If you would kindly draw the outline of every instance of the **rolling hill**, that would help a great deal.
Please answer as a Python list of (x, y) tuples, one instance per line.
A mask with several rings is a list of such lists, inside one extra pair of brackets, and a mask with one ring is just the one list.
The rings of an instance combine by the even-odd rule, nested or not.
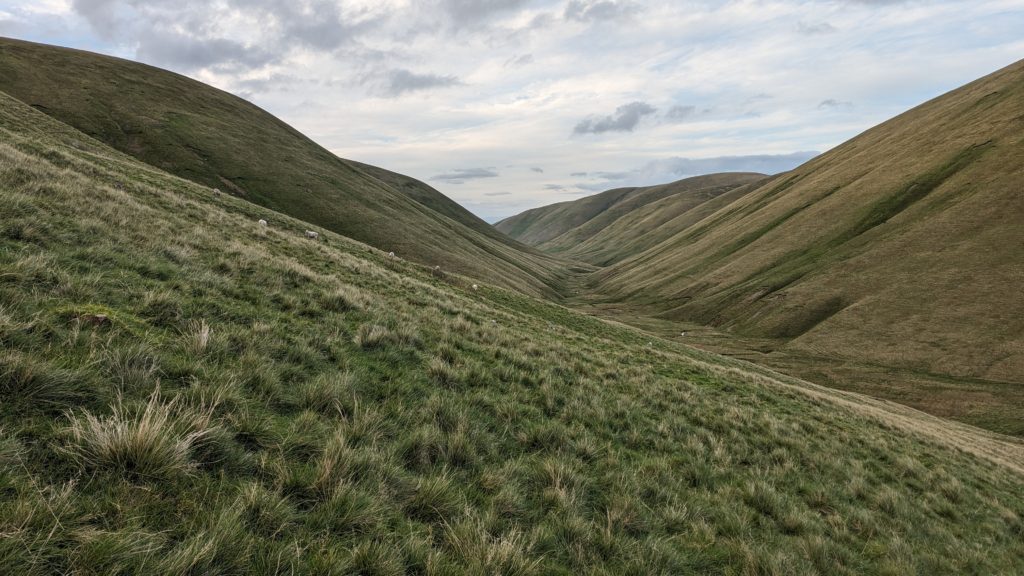
[(470, 290), (464, 277), (436, 278), (420, 267), (326, 230), (316, 242), (303, 236), (308, 223), (175, 176), (119, 152), (0, 92), (0, 574), (627, 574), (1010, 574), (1024, 571), (1024, 449), (1017, 441), (863, 396), (822, 388), (754, 365), (705, 353), (496, 286)]
[(514, 238), (549, 252), (592, 264), (603, 265), (616, 262), (656, 244), (699, 219), (715, 206), (738, 197), (750, 189), (742, 186), (764, 179), (765, 175), (750, 173), (723, 173), (688, 178), (670, 184), (648, 187), (614, 189), (574, 201), (560, 203), (530, 210), (497, 223), (496, 228)]
[[(1015, 434), (1024, 433), (1019, 416), (1024, 400), (1024, 214), (1024, 64), (1019, 62), (893, 118), (788, 173), (778, 175), (680, 228), (654, 246), (619, 246), (620, 253), (633, 254), (595, 273), (588, 282), (591, 302), (620, 309), (623, 313), (710, 326), (735, 338), (762, 339), (755, 347), (764, 361), (790, 365), (798, 355), (796, 373), (836, 378), (836, 383)], [(821, 367), (832, 364), (856, 364), (859, 368), (838, 377)], [(586, 240), (578, 248), (558, 251), (567, 254), (586, 250)]]
[(401, 257), (537, 294), (552, 294), (566, 265), (510, 239), (424, 183), (405, 176), (335, 156), (278, 119), (242, 99), (183, 76), (138, 63), (92, 53), (0, 38), (0, 89), (43, 112), (115, 148), (160, 169), (362, 241)]

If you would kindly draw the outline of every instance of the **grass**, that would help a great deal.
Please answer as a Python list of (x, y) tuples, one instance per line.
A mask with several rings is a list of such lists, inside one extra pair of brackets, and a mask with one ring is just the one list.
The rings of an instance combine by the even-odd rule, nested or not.
[[(302, 237), (307, 225), (278, 214), (265, 232), (250, 224), (266, 210), (155, 170), (92, 140), (0, 94), (0, 212), (19, 220), (0, 240), (0, 395), (0, 573), (590, 574), (759, 574), (1015, 573), (1024, 568), (1024, 448), (1014, 442), (894, 405), (821, 388), (491, 285), (474, 292), (457, 274), (440, 280), (424, 268), (326, 231), (317, 244)], [(104, 313), (110, 322), (92, 325), (84, 317)]]

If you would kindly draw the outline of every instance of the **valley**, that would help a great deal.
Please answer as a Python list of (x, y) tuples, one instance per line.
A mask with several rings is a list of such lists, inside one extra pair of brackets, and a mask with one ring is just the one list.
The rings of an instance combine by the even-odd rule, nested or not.
[(889, 120), (786, 174), (713, 173), (657, 186), (619, 189), (523, 213), (491, 227), (424, 182), (336, 155), (247, 101), (185, 77), (124, 59), (0, 38), (0, 574), (96, 574), (536, 575), (545, 574), (1012, 574), (1024, 571), (1024, 381), (1024, 227), (1024, 61)]

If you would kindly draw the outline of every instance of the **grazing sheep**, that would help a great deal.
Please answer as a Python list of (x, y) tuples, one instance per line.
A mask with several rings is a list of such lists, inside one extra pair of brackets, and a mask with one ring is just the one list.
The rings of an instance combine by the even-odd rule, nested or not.
[(306, 238), (312, 239), (315, 240), (319, 238), (319, 234), (318, 233), (314, 231), (306, 230), (305, 233)]
[(445, 276), (440, 266), (434, 266), (431, 272), (432, 275), (437, 278), (444, 278)]
[(476, 284), (472, 284), (471, 288), (475, 291), (479, 290), (479, 286)]
[(259, 219), (258, 222), (259, 225), (264, 227), (268, 225), (268, 223), (267, 221), (263, 219)]
[(388, 257), (393, 258), (395, 257), (395, 253), (393, 251), (388, 253)]
[(217, 188), (215, 188), (212, 190), (215, 195), (217, 195), (221, 194), (221, 190)]
[(685, 337), (687, 334), (688, 333), (684, 331), (679, 334), (683, 337)]

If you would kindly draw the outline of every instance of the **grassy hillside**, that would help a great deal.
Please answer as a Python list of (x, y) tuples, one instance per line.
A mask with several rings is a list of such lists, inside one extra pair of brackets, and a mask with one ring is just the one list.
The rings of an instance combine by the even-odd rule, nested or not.
[(426, 184), (398, 174), (338, 158), (276, 118), (240, 98), (167, 71), (102, 55), (0, 38), (0, 89), (41, 111), (155, 167), (370, 244), (401, 257), (463, 273), (536, 294), (551, 292), (559, 283), (562, 266), (556, 260), (508, 238)]
[(627, 191), (607, 192), (602, 206), (597, 199), (539, 209), (502, 223), (508, 232), (556, 253), (607, 266), (582, 283), (577, 303), (634, 324), (661, 326), (645, 317), (677, 322), (660, 333), (679, 335), (681, 328), (707, 326), (717, 330), (700, 344), (737, 353), (818, 381), (888, 398), (1004, 432), (1024, 435), (1020, 412), (1024, 405), (1024, 204), (1021, 200), (1024, 170), (1024, 62), (1020, 62), (912, 110), (873, 129), (786, 174), (721, 195), (669, 221), (645, 225), (664, 208), (659, 201), (631, 210), (595, 233), (558, 232), (556, 237), (529, 236), (552, 230), (582, 230), (580, 213), (590, 217), (623, 197)]
[(670, 236), (675, 226), (669, 223), (714, 199), (743, 185), (763, 179), (765, 175), (750, 173), (723, 173), (695, 177), (660, 186), (614, 189), (573, 201), (532, 209), (497, 223), (496, 228), (516, 239), (538, 247), (550, 253), (563, 254), (582, 261), (602, 265), (619, 260)]
[(0, 521), (0, 573), (11, 574), (403, 574), (1009, 574), (1024, 571), (1024, 448), (1015, 442), (857, 395), (835, 392), (648, 336), (495, 286), (470, 291), (461, 277), (434, 278), (426, 269), (324, 230), (318, 242), (302, 237), (309, 224), (278, 214), (267, 229), (255, 223), (267, 210), (175, 177), (114, 151), (0, 93)]

